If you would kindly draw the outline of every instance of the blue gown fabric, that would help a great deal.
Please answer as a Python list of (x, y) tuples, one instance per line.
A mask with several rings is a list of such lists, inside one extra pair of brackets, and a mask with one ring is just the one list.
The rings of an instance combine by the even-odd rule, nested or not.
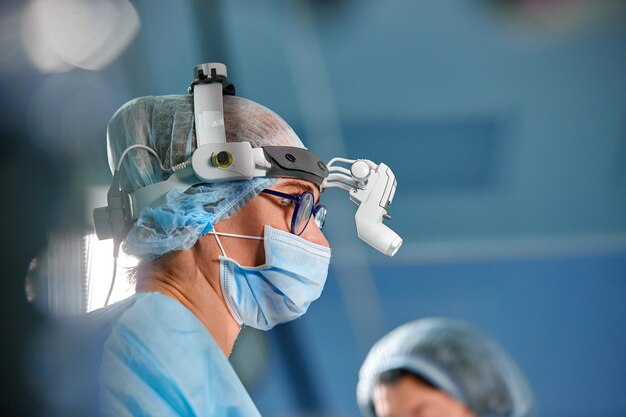
[(195, 416), (260, 417), (259, 413), (227, 359), (211, 335), (196, 317), (180, 303), (159, 293), (139, 293), (121, 302), (86, 315), (86, 327), (90, 329), (90, 340), (102, 343), (93, 351), (98, 353), (89, 359), (96, 362), (92, 369), (98, 369), (98, 407), (100, 416)]

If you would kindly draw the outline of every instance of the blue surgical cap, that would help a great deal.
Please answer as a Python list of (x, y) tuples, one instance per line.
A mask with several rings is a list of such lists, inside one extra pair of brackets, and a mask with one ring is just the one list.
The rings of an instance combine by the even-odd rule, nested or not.
[(509, 356), (495, 340), (477, 328), (467, 323), (457, 320), (445, 318), (429, 318), (414, 321), (398, 327), (378, 341), (371, 349), (360, 370), (357, 388), (357, 400), (364, 417), (375, 417), (373, 406), (373, 390), (383, 373), (393, 370), (405, 370), (416, 375), (464, 404), (479, 416), (499, 415), (513, 417), (530, 417), (535, 415), (534, 396), (527, 380)]
[[(169, 192), (166, 197), (166, 203), (158, 207), (147, 207), (142, 210), (124, 242), (123, 249), (128, 254), (147, 259), (155, 258), (172, 251), (188, 249), (193, 246), (199, 237), (211, 231), (216, 223), (231, 216), (264, 189), (278, 181), (273, 178), (255, 178), (251, 180), (197, 185), (186, 190), (176, 189)], [(173, 95), (137, 98), (123, 105), (112, 117), (107, 130), (108, 154), (110, 169), (114, 171), (121, 155), (130, 145), (140, 144), (155, 149), (166, 169), (188, 160), (197, 146), (194, 128), (193, 95)], [(279, 116), (264, 106), (243, 98), (232, 96), (224, 96), (224, 121), (227, 142), (250, 142), (253, 147), (272, 146), (291, 146), (304, 148), (302, 142), (288, 124)], [(130, 192), (166, 179), (169, 174), (163, 171), (155, 157), (142, 149), (133, 149), (127, 154), (120, 168), (120, 183), (123, 189)]]

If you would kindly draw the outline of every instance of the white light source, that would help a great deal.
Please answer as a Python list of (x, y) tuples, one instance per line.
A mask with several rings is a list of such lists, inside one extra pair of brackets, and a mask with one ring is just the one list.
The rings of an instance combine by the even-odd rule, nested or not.
[(140, 25), (137, 11), (128, 0), (31, 0), (22, 17), (22, 39), (27, 53), (34, 65), (42, 72), (63, 72), (75, 67), (93, 70), (101, 69), (120, 55), (132, 41)]
[[(98, 240), (95, 234), (86, 235), (87, 261), (87, 275), (88, 295), (87, 312), (103, 307), (110, 288), (113, 270), (113, 242), (111, 239), (102, 241)], [(134, 284), (129, 281), (128, 273), (131, 268), (137, 265), (138, 261), (134, 258), (127, 255), (120, 249), (117, 265), (117, 271), (115, 283), (109, 303), (110, 304), (124, 299), (134, 294), (135, 292)]]

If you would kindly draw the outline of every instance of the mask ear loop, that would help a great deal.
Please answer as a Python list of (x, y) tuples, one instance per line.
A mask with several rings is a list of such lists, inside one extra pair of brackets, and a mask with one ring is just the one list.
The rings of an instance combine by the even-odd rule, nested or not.
[(264, 237), (252, 236), (238, 234), (219, 232), (216, 231), (215, 226), (212, 231), (208, 232), (210, 234), (214, 235), (217, 243), (224, 257), (228, 257), (227, 256), (219, 238), (218, 235), (223, 236), (240, 238), (258, 240), (262, 240), (266, 239)]
[(228, 257), (227, 256), (224, 249), (218, 236), (218, 232), (215, 231), (215, 226), (213, 230), (214, 231), (212, 231), (208, 233), (213, 234), (220, 249), (224, 257)]

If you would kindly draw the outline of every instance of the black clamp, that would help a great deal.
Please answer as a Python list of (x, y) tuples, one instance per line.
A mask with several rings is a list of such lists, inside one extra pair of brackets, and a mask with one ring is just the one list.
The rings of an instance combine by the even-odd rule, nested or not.
[(204, 72), (201, 68), (195, 67), (194, 70), (194, 79), (188, 88), (188, 93), (193, 95), (194, 86), (198, 84), (208, 84), (217, 82), (222, 84), (223, 88), (223, 95), (235, 96), (236, 94), (234, 85), (228, 81), (226, 76), (217, 74), (216, 68), (210, 68), (210, 74), (204, 74)]
[(118, 252), (120, 243), (125, 239), (133, 224), (132, 216), (130, 195), (120, 188), (119, 175), (119, 171), (115, 170), (112, 183), (107, 195), (107, 200), (108, 206), (94, 209), (93, 214), (96, 233), (100, 240), (113, 238), (114, 244), (114, 252), (116, 257)]

